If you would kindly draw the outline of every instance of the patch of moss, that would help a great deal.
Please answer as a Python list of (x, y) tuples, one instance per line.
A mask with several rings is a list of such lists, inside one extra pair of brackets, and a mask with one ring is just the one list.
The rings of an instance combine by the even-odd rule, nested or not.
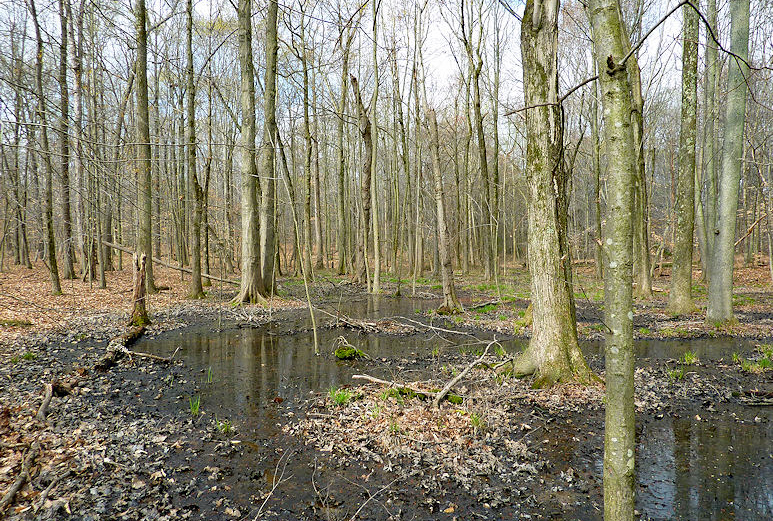
[(345, 344), (335, 349), (334, 354), (338, 359), (343, 360), (350, 360), (365, 357), (365, 353), (357, 348), (351, 345)]
[(33, 326), (32, 322), (25, 320), (9, 319), (4, 320), (0, 320), (0, 327), (16, 327), (25, 328)]

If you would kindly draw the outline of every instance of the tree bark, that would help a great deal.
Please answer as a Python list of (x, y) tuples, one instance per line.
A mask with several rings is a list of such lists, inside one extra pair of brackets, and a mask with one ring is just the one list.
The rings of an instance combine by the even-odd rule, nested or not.
[(677, 181), (676, 204), (676, 229), (672, 272), (668, 308), (671, 313), (684, 314), (692, 312), (695, 308), (691, 295), (695, 196), (696, 135), (697, 115), (697, 72), (699, 25), (698, 14), (690, 5), (682, 7), (683, 17), (682, 96), (679, 159), (679, 169)]
[(750, 4), (748, 0), (739, 0), (731, 3), (731, 52), (740, 58), (730, 59), (728, 78), (728, 98), (726, 108), (722, 169), (719, 190), (718, 233), (716, 237), (712, 252), (707, 314), (706, 318), (707, 322), (719, 325), (734, 321), (732, 306), (732, 292), (734, 257), (734, 240), (739, 186), (743, 154), (743, 143), (747, 90), (748, 67), (745, 62), (748, 57)]
[(563, 123), (558, 102), (558, 0), (532, 1), (527, 1), (521, 28), (521, 41), (525, 103), (529, 108), (526, 113), (528, 203), (528, 222), (529, 266), (533, 312), (532, 335), (527, 349), (514, 365), (515, 374), (535, 374), (534, 387), (547, 387), (559, 382), (574, 380), (590, 383), (591, 373), (578, 345), (571, 280), (571, 259), (567, 244), (567, 176), (564, 168), (563, 147)]
[(609, 329), (605, 344), (606, 386), (606, 402), (603, 483), (604, 487), (604, 519), (610, 521), (630, 521), (634, 520), (635, 448), (633, 318), (632, 300), (633, 212), (633, 185), (636, 172), (636, 144), (631, 120), (632, 102), (631, 86), (625, 65), (618, 64), (629, 48), (617, 0), (591, 0), (588, 7), (594, 36), (594, 50), (602, 93), (605, 138), (609, 169), (609, 187), (607, 201), (607, 223), (604, 243), (607, 255), (605, 290), (606, 322)]
[(269, 0), (266, 24), (266, 67), (264, 79), (264, 128), (260, 154), (260, 170), (265, 182), (262, 187), (261, 198), (260, 228), (261, 265), (263, 283), (267, 293), (276, 294), (275, 277), (276, 242), (275, 231), (275, 196), (277, 175), (275, 165), (275, 138), (277, 134), (276, 111), (276, 87), (278, 43), (277, 30), (278, 6), (277, 0)]
[(255, 159), (255, 141), (256, 135), (254, 70), (252, 48), (252, 35), (251, 24), (252, 0), (239, 0), (238, 9), (239, 37), (239, 58), (241, 78), (241, 89), (240, 98), (242, 115), (241, 136), (239, 147), (239, 167), (241, 174), (242, 194), (241, 192), (242, 254), (241, 264), (242, 268), (240, 290), (234, 300), (238, 303), (263, 303), (268, 293), (264, 284), (259, 247), (260, 238), (258, 200), (258, 175)]
[(360, 236), (357, 247), (357, 258), (354, 276), (354, 281), (359, 283), (366, 281), (367, 259), (367, 246), (369, 238), (371, 199), (371, 180), (373, 155), (372, 126), (368, 117), (368, 112), (362, 101), (358, 79), (352, 74), (350, 77), (353, 94), (358, 112), (358, 125), (364, 146), (360, 194), (362, 202)]
[(37, 106), (38, 118), (40, 122), (41, 154), (44, 164), (46, 180), (45, 195), (45, 222), (47, 257), (53, 295), (58, 295), (62, 293), (58, 271), (53, 220), (53, 170), (51, 162), (50, 151), (48, 136), (47, 110), (42, 78), (43, 68), (44, 46), (34, 0), (29, 0), (29, 6), (35, 29), (37, 45), (35, 77), (35, 83), (38, 100)]
[(144, 327), (150, 323), (147, 311), (146, 302), (146, 255), (134, 253), (133, 258), (133, 271), (134, 275), (133, 298), (133, 310), (129, 322), (130, 326)]
[(137, 45), (136, 66), (136, 99), (137, 163), (138, 172), (137, 179), (137, 205), (139, 217), (139, 227), (137, 237), (137, 253), (146, 255), (146, 278), (147, 292), (151, 294), (156, 292), (152, 267), (152, 193), (151, 172), (152, 168), (149, 119), (147, 71), (147, 44), (146, 11), (145, 0), (137, 0), (135, 11), (135, 24)]
[(61, 115), (59, 124), (61, 164), (62, 208), (64, 239), (63, 250), (63, 279), (75, 279), (74, 264), (74, 253), (72, 243), (71, 214), (69, 164), (70, 159), (69, 148), (69, 88), (67, 83), (68, 27), (65, 0), (59, 0), (60, 22), (61, 31), (60, 50), (59, 77)]
[(186, 54), (187, 58), (186, 75), (187, 85), (186, 89), (187, 99), (187, 157), (190, 183), (195, 205), (192, 222), (192, 259), (191, 268), (192, 274), (187, 298), (196, 299), (204, 298), (201, 273), (201, 226), (203, 210), (203, 192), (198, 179), (196, 149), (197, 151), (195, 109), (196, 85), (194, 78), (193, 53), (192, 39), (193, 33), (193, 0), (187, 0), (186, 7)]

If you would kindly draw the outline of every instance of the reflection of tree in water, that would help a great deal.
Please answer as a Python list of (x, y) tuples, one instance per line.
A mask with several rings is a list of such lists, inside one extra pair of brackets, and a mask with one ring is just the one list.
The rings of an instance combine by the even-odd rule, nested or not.
[(770, 457), (771, 426), (767, 423), (763, 424), (742, 423), (731, 421), (697, 421), (692, 418), (679, 418), (672, 421), (665, 420), (649, 427), (640, 440), (641, 448), (639, 474), (640, 490), (639, 505), (645, 516), (685, 519), (720, 520), (732, 518), (748, 520), (773, 518), (773, 461)]

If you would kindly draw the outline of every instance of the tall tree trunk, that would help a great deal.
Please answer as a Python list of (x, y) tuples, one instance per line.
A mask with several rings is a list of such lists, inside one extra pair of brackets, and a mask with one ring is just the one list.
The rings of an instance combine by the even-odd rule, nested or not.
[(473, 95), (474, 121), (477, 139), (480, 172), (483, 185), (481, 220), (480, 226), (483, 245), (483, 253), (482, 257), (484, 268), (484, 275), (486, 279), (491, 279), (494, 275), (494, 266), (495, 260), (491, 229), (492, 212), (491, 199), (491, 193), (485, 135), (483, 127), (483, 118), (481, 108), (480, 79), (483, 65), (483, 58), (481, 53), (483, 20), (479, 20), (479, 35), (475, 46), (473, 39), (473, 21), (468, 19), (469, 35), (465, 26), (465, 2), (461, 1), (461, 18), (462, 24), (461, 33), (467, 56)]
[(266, 67), (264, 79), (264, 128), (260, 154), (260, 173), (266, 181), (263, 185), (261, 201), (260, 224), (261, 267), (263, 282), (267, 292), (273, 295), (276, 291), (275, 276), (276, 243), (275, 230), (276, 215), (275, 210), (276, 174), (275, 161), (275, 139), (278, 134), (276, 119), (276, 88), (278, 41), (277, 30), (278, 4), (277, 0), (269, 0), (266, 24)]
[[(706, 169), (704, 177), (707, 181), (705, 221), (706, 221), (707, 258), (711, 261), (715, 239), (719, 231), (717, 227), (717, 193), (718, 177), (717, 160), (717, 133), (716, 128), (717, 112), (716, 93), (720, 75), (718, 68), (718, 47), (707, 29), (706, 61), (705, 106), (706, 129), (705, 134), (705, 151)], [(709, 27), (715, 36), (718, 36), (717, 27), (717, 0), (708, 0), (708, 17)], [(711, 271), (710, 266), (706, 279), (710, 279)]]
[(138, 175), (137, 180), (137, 205), (139, 217), (139, 225), (136, 248), (138, 253), (146, 256), (146, 278), (147, 294), (156, 293), (153, 274), (152, 249), (152, 214), (151, 153), (149, 119), (147, 70), (147, 44), (146, 11), (145, 0), (137, 0), (135, 8), (135, 27), (137, 36), (136, 75), (136, 92), (137, 158)]
[(29, 6), (35, 29), (37, 45), (35, 76), (35, 83), (38, 100), (37, 109), (40, 125), (41, 147), (41, 153), (44, 164), (46, 180), (45, 195), (45, 216), (46, 244), (48, 256), (48, 264), (53, 294), (58, 295), (62, 294), (57, 263), (53, 217), (53, 170), (51, 162), (48, 134), (48, 128), (46, 108), (46, 100), (43, 87), (43, 68), (44, 46), (34, 0), (29, 0)]
[(186, 7), (186, 55), (187, 59), (186, 74), (187, 84), (186, 88), (187, 100), (187, 157), (190, 183), (195, 205), (192, 222), (192, 249), (191, 280), (188, 293), (188, 298), (199, 299), (205, 296), (202, 285), (201, 268), (201, 226), (203, 210), (203, 192), (198, 179), (196, 151), (197, 147), (196, 136), (195, 104), (196, 88), (194, 74), (192, 37), (193, 33), (193, 0), (187, 0)]
[(748, 67), (745, 61), (748, 57), (750, 4), (749, 0), (737, 0), (730, 4), (731, 20), (731, 52), (738, 57), (730, 60), (728, 76), (728, 97), (726, 110), (721, 179), (719, 189), (718, 233), (712, 252), (707, 314), (706, 321), (717, 325), (734, 321), (732, 306), (732, 294), (734, 255), (734, 242), (738, 196), (744, 146), (743, 142), (747, 89)]
[(695, 195), (696, 136), (697, 114), (697, 72), (699, 25), (698, 15), (692, 6), (687, 5), (682, 8), (683, 16), (682, 96), (679, 162), (679, 170), (677, 182), (676, 207), (676, 229), (672, 272), (668, 308), (671, 313), (684, 314), (692, 312), (695, 307), (691, 296)]
[(252, 10), (252, 0), (239, 0), (238, 11), (239, 35), (239, 58), (241, 78), (241, 91), (240, 96), (242, 116), (241, 131), (241, 141), (239, 147), (239, 166), (241, 174), (242, 191), (241, 195), (242, 249), (240, 290), (234, 302), (263, 303), (267, 294), (262, 275), (261, 257), (259, 250), (260, 239), (258, 201), (258, 175), (255, 159), (255, 141), (256, 135), (254, 70), (252, 50), (251, 18)]
[(360, 194), (362, 204), (360, 234), (357, 247), (357, 258), (354, 275), (354, 281), (360, 283), (366, 281), (367, 259), (367, 248), (370, 224), (371, 197), (370, 193), (372, 169), (371, 164), (373, 157), (372, 126), (368, 117), (368, 112), (362, 101), (358, 79), (352, 74), (350, 77), (353, 94), (358, 112), (358, 127), (363, 140), (364, 147)]
[[(635, 51), (626, 64), (632, 89), (632, 110), (633, 132), (636, 149), (636, 175), (634, 181), (634, 214), (633, 218), (634, 234), (634, 273), (635, 295), (640, 298), (650, 298), (652, 294), (652, 287), (650, 273), (649, 231), (647, 206), (648, 200), (644, 151), (644, 104), (641, 79), (641, 73)], [(630, 40), (623, 27), (624, 43), (630, 51)]]
[[(337, 212), (338, 222), (337, 245), (338, 254), (337, 263), (337, 274), (342, 275), (346, 272), (347, 258), (347, 244), (345, 209), (346, 165), (344, 145), (345, 132), (344, 127), (344, 120), (347, 111), (349, 72), (349, 57), (352, 40), (355, 32), (348, 28), (348, 35), (342, 52), (341, 89), (340, 98), (338, 106), (337, 135), (338, 192), (338, 199)], [(342, 26), (340, 37), (344, 39), (344, 30)]]
[(68, 43), (67, 37), (68, 27), (65, 0), (59, 0), (60, 22), (61, 31), (60, 50), (59, 75), (61, 117), (59, 122), (61, 165), (62, 199), (62, 211), (64, 238), (63, 251), (63, 279), (75, 279), (72, 242), (69, 165), (70, 158), (69, 151), (69, 88), (67, 82), (67, 65)]
[(563, 123), (558, 102), (558, 0), (532, 1), (527, 1), (521, 28), (521, 40), (525, 101), (527, 107), (526, 116), (528, 179), (529, 267), (531, 282), (533, 315), (532, 336), (527, 349), (514, 365), (514, 374), (536, 374), (535, 387), (543, 387), (575, 379), (589, 384), (592, 374), (578, 346), (571, 278), (571, 260), (567, 243), (567, 179), (563, 158)]
[(602, 93), (605, 138), (609, 171), (606, 237), (604, 241), (607, 257), (605, 289), (606, 323), (609, 329), (605, 343), (606, 393), (603, 484), (604, 488), (604, 519), (608, 521), (630, 521), (634, 520), (635, 448), (634, 370), (632, 288), (633, 227), (633, 187), (636, 174), (636, 144), (631, 120), (632, 102), (631, 86), (626, 68), (629, 64), (618, 64), (629, 48), (617, 0), (590, 0), (588, 7), (594, 38), (594, 51)]
[(373, 213), (372, 217), (373, 233), (374, 268), (371, 291), (374, 295), (380, 293), (381, 254), (378, 194), (378, 178), (377, 174), (378, 160), (377, 150), (378, 146), (378, 104), (379, 82), (379, 69), (377, 57), (378, 39), (377, 27), (378, 23), (378, 9), (379, 1), (371, 0), (373, 15), (372, 38), (373, 36), (372, 54), (374, 78), (374, 89), (370, 106), (372, 130), (371, 171), (371, 194)]

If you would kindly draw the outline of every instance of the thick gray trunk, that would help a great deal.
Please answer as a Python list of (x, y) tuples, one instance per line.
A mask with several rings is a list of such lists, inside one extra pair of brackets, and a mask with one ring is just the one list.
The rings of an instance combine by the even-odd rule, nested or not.
[(234, 300), (238, 302), (255, 303), (264, 302), (267, 294), (263, 280), (261, 268), (258, 199), (258, 174), (255, 161), (255, 141), (256, 135), (254, 70), (252, 50), (251, 18), (252, 0), (239, 0), (238, 12), (239, 30), (239, 58), (241, 78), (241, 87), (240, 98), (242, 117), (240, 142), (238, 149), (238, 160), (241, 177), (241, 223), (242, 247), (240, 291)]
[(731, 3), (731, 51), (741, 59), (730, 59), (728, 77), (728, 94), (721, 177), (719, 191), (718, 233), (713, 246), (706, 322), (718, 324), (727, 323), (733, 321), (732, 300), (732, 292), (734, 253), (734, 242), (738, 196), (743, 154), (743, 137), (746, 107), (748, 67), (743, 60), (748, 59), (749, 27), (749, 0), (739, 0)]

